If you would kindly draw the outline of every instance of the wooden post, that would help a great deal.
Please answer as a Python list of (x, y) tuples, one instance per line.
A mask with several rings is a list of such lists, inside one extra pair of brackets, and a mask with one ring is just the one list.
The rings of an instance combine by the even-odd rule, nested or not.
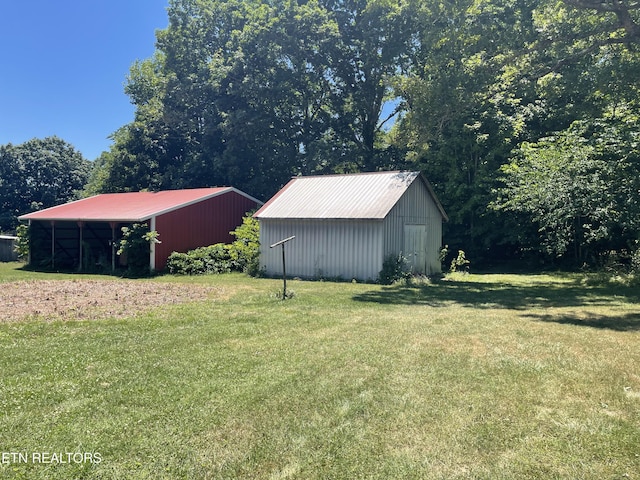
[(51, 225), (51, 265), (52, 271), (55, 267), (55, 221), (52, 220), (50, 223)]
[(83, 228), (84, 222), (82, 221), (78, 221), (77, 224), (79, 228), (79, 257), (78, 272), (82, 272), (83, 247)]
[(110, 222), (111, 232), (112, 232), (111, 241), (111, 257), (112, 255), (111, 262), (112, 272), (116, 271), (115, 270), (116, 245), (115, 242), (115, 230), (118, 224), (117, 222)]

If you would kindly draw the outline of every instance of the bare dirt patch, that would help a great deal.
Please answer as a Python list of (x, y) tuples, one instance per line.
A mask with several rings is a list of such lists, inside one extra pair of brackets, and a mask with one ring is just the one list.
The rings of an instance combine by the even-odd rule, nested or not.
[(222, 291), (218, 288), (205, 286), (134, 281), (70, 280), (38, 280), (0, 283), (0, 322), (20, 321), (29, 318), (41, 318), (47, 320), (92, 320), (105, 318), (134, 316), (142, 311), (168, 304), (175, 304), (206, 299), (221, 295)]

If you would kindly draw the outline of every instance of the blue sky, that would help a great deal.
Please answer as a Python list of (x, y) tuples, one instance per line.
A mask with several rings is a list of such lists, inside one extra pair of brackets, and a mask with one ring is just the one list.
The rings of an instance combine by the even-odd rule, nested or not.
[(136, 59), (146, 59), (155, 52), (155, 30), (166, 28), (168, 0), (10, 0), (2, 2), (0, 13), (0, 146), (9, 143), (18, 144), (33, 138), (42, 138), (55, 135), (71, 144), (89, 160), (97, 158), (112, 142), (107, 138), (117, 129), (133, 120), (134, 109), (124, 91), (124, 84), (130, 67)]

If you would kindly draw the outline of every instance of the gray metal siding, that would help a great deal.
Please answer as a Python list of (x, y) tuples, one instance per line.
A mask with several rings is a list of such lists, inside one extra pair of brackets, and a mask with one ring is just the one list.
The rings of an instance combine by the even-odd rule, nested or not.
[(425, 186), (418, 179), (411, 185), (389, 213), (384, 221), (384, 256), (400, 254), (404, 247), (404, 225), (426, 225), (427, 239), (427, 245), (428, 271), (419, 273), (432, 274), (442, 271), (438, 257), (442, 240), (442, 214)]
[(272, 249), (268, 246), (295, 234), (295, 239), (285, 244), (287, 275), (305, 278), (336, 278), (366, 280), (375, 280), (382, 267), (383, 250), (382, 222), (373, 220), (294, 220), (260, 219), (261, 265), (268, 275), (282, 275), (282, 252), (280, 246)]
[(17, 241), (17, 237), (11, 236), (6, 236), (2, 235), (0, 238), (0, 261), (5, 262), (16, 261), (18, 258), (17, 252), (15, 252), (15, 242)]

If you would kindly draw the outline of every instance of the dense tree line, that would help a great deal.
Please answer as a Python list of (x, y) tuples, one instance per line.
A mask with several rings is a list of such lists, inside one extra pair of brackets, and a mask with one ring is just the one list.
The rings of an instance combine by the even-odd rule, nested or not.
[(463, 247), (471, 258), (498, 258), (540, 251), (578, 263), (596, 261), (600, 252), (633, 247), (638, 237), (639, 154), (640, 4), (627, 0), (401, 0), (171, 0), (168, 27), (158, 33), (156, 55), (132, 65), (125, 90), (136, 107), (135, 119), (113, 134), (113, 147), (98, 159), (90, 192), (233, 185), (266, 200), (293, 175), (405, 168), (422, 170), (432, 182), (451, 219), (445, 234), (452, 251)]
[(73, 146), (57, 137), (48, 137), (43, 139), (33, 139), (18, 145), (9, 144), (0, 146), (0, 232), (12, 232), (18, 224), (17, 216), (78, 199), (89, 178), (91, 165)]

